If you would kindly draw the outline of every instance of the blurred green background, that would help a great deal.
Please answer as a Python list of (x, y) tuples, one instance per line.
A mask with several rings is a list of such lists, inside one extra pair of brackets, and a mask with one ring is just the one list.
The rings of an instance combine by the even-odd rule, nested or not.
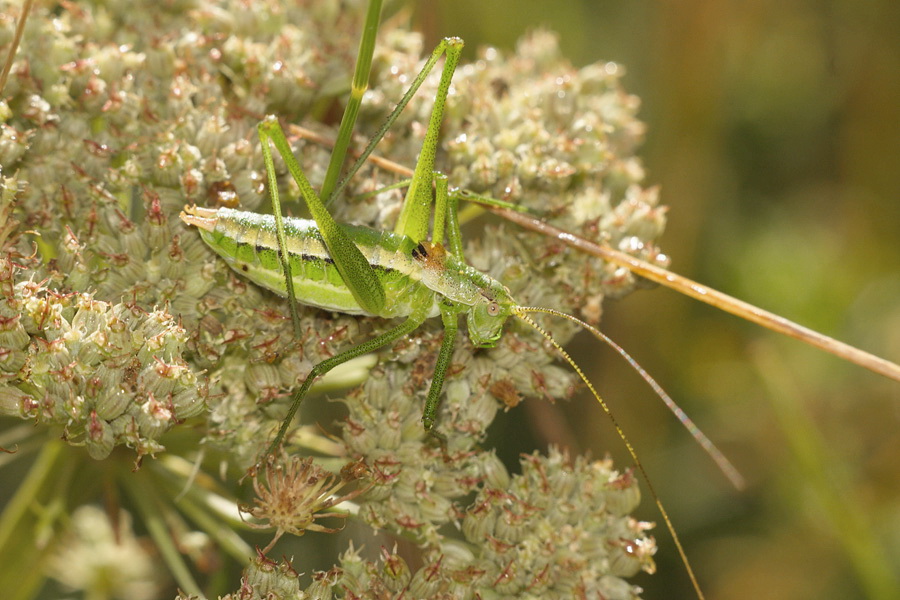
[[(673, 258), (672, 270), (892, 360), (900, 360), (900, 10), (897, 0), (663, 2), (575, 0), (444, 0), (417, 4), (416, 21), (432, 46), (441, 36), (458, 35), (466, 40), (470, 58), (481, 44), (511, 49), (520, 35), (539, 26), (559, 32), (564, 51), (577, 66), (611, 59), (626, 67), (625, 88), (641, 97), (648, 133), (643, 152), (649, 184), (659, 184), (671, 218), (661, 246)], [(701, 450), (622, 361), (583, 339), (592, 374), (635, 444), (684, 541), (707, 595), (715, 599), (900, 598), (900, 385), (663, 289), (654, 289), (606, 304), (602, 328), (633, 353), (734, 461), (749, 481), (745, 491), (733, 491)], [(598, 407), (584, 397), (561, 407), (572, 437), (562, 442), (600, 457), (609, 450), (623, 466), (629, 461)], [(668, 535), (660, 525), (659, 574), (637, 579), (649, 598), (690, 598), (693, 592)], [(534, 435), (527, 424), (509, 421), (503, 434), (509, 437)], [(661, 520), (650, 502), (646, 501), (642, 519)], [(529, 447), (510, 440), (517, 452)], [(533, 406), (520, 414), (542, 412)]]

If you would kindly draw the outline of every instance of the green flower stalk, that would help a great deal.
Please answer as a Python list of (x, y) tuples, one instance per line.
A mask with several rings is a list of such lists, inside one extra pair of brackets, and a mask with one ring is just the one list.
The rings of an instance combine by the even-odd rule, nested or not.
[[(235, 507), (239, 474), (255, 462), (284, 417), (286, 397), (320, 361), (389, 327), (385, 322), (301, 308), (301, 338), (295, 338), (285, 302), (230, 272), (177, 217), (185, 203), (261, 210), (268, 195), (256, 125), (266, 113), (332, 138), (337, 127), (331, 116), (346, 94), (363, 15), (362, 2), (192, 1), (166, 3), (123, 1), (36, 6), (0, 104), (0, 414), (39, 425), (15, 436), (22, 459), (37, 451), (47, 435), (84, 448), (112, 486), (127, 490), (128, 508), (142, 521), (185, 596), (206, 594), (199, 559), (179, 553), (194, 530), (247, 567), (241, 589), (226, 598), (434, 597), (635, 598), (640, 589), (625, 580), (640, 570), (652, 571), (655, 546), (645, 524), (628, 517), (640, 498), (635, 481), (606, 461), (570, 460), (563, 451), (524, 457), (519, 474), (510, 474), (483, 441), (496, 414), (525, 398), (569, 396), (576, 377), (534, 333), (509, 327), (495, 349), (477, 352), (464, 340), (455, 349), (439, 416), (445, 449), (425, 434), (421, 412), (441, 335), (433, 322), (371, 359), (361, 359), (319, 389), (363, 384), (339, 398), (346, 411), (337, 425), (301, 426), (287, 439), (281, 474), (256, 484), (261, 499), (247, 509), (281, 534), (332, 531), (315, 523), (319, 509), (352, 505), (351, 517), (421, 549), (415, 564), (398, 550), (371, 557), (351, 548), (301, 585), (302, 564), (276, 563), (227, 533), (248, 526), (220, 507), (224, 498)], [(513, 57), (488, 48), (456, 74), (444, 121), (439, 166), (455, 185), (538, 210), (556, 225), (664, 265), (667, 260), (653, 245), (666, 223), (655, 189), (642, 188), (643, 169), (634, 154), (644, 129), (635, 116), (639, 101), (620, 87), (621, 67), (608, 63), (575, 69), (561, 56), (554, 35), (540, 31), (523, 40)], [(598, 321), (604, 296), (623, 296), (637, 285), (630, 273), (509, 227), (491, 227), (484, 236), (467, 239), (466, 256), (472, 265), (506, 284), (519, 302), (559, 308)], [(353, 145), (360, 148), (372, 136), (420, 67), (423, 51), (420, 35), (398, 28), (381, 31)], [(375, 164), (366, 164), (332, 208), (336, 219), (390, 229), (403, 201), (397, 190), (373, 194), (399, 178)], [(438, 82), (430, 76), (376, 152), (402, 165), (414, 164)], [(290, 142), (313, 185), (324, 179), (329, 149), (298, 135)], [(345, 463), (359, 465), (357, 490), (342, 494), (337, 470)], [(95, 501), (64, 487), (55, 491), (69, 510)], [(113, 465), (135, 456), (154, 456), (135, 474)], [(22, 503), (50, 498), (49, 487), (22, 490)], [(282, 164), (277, 161), (282, 197), (297, 197)], [(302, 516), (271, 502), (306, 497)], [(575, 333), (563, 322), (552, 333), (563, 344)], [(48, 524), (54, 540), (67, 534), (64, 519)], [(0, 541), (14, 517), (12, 510), (0, 515)], [(91, 592), (89, 579), (68, 578), (65, 583)], [(65, 464), (80, 464), (82, 450), (72, 447)], [(29, 539), (23, 529), (10, 528), (11, 541)], [(0, 47), (12, 38), (4, 21)], [(229, 473), (222, 484), (206, 473)], [(15, 4), (0, 0), (3, 14)]]

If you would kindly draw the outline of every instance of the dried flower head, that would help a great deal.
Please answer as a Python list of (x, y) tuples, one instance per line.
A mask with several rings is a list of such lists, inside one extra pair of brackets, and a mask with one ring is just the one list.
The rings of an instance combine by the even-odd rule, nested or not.
[(338, 493), (352, 481), (333, 474), (316, 464), (311, 457), (287, 457), (282, 455), (281, 460), (269, 459), (264, 470), (264, 479), (257, 469), (252, 473), (254, 489), (257, 497), (253, 506), (242, 505), (241, 510), (263, 523), (249, 523), (251, 527), (259, 529), (276, 528), (276, 535), (262, 553), (268, 552), (285, 532), (301, 537), (307, 530), (328, 533), (335, 533), (340, 528), (330, 528), (317, 524), (314, 520), (327, 517), (344, 518), (347, 514), (338, 512), (321, 512), (354, 498), (366, 491), (367, 487), (358, 487), (350, 492), (338, 497)]

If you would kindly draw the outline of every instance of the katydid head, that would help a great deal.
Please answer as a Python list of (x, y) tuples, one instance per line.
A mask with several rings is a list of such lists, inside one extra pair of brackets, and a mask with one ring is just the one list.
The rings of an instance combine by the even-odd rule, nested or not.
[(513, 311), (516, 305), (505, 286), (497, 282), (493, 282), (483, 289), (476, 303), (467, 309), (467, 321), (469, 337), (474, 346), (485, 348), (494, 347), (501, 335), (504, 324)]

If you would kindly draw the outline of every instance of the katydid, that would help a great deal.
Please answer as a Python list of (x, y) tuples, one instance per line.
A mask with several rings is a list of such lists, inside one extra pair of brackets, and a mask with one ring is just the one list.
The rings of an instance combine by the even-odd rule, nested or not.
[[(450, 363), (460, 316), (466, 316), (468, 336), (475, 347), (486, 348), (495, 345), (508, 318), (513, 314), (541, 333), (575, 370), (610, 417), (636, 465), (649, 483), (649, 479), (633, 448), (598, 392), (570, 356), (528, 313), (546, 313), (574, 321), (616, 349), (646, 378), (732, 480), (738, 482), (740, 477), (727, 460), (633, 360), (595, 328), (571, 316), (552, 309), (517, 305), (504, 285), (464, 263), (456, 205), (463, 194), (449, 191), (447, 178), (433, 170), (444, 105), (463, 42), (456, 38), (447, 38), (436, 50), (390, 117), (349, 172), (348, 179), (359, 168), (442, 54), (447, 54), (426, 137), (394, 232), (336, 223), (326, 207), (326, 201), (313, 188), (294, 157), (284, 131), (275, 117), (269, 116), (258, 126), (274, 212), (272, 216), (221, 208), (216, 210), (189, 206), (181, 216), (186, 223), (197, 226), (203, 239), (235, 270), (257, 284), (289, 298), (295, 325), (297, 321), (293, 300), (330, 311), (387, 318), (405, 318), (398, 325), (372, 339), (316, 364), (293, 395), (291, 407), (265, 454), (270, 455), (280, 446), (302, 401), (316, 379), (342, 363), (388, 345), (410, 334), (429, 318), (441, 316), (444, 331), (422, 417), (424, 429), (434, 432), (443, 383)], [(271, 144), (276, 148), (301, 193), (313, 220), (282, 218)], [(703, 597), (681, 543), (659, 498), (650, 485), (650, 491), (670, 531), (699, 597)], [(427, 240), (433, 194), (435, 203), (432, 240)], [(504, 203), (484, 198), (479, 201), (500, 206)], [(335, 187), (332, 196), (343, 188), (344, 182)]]

